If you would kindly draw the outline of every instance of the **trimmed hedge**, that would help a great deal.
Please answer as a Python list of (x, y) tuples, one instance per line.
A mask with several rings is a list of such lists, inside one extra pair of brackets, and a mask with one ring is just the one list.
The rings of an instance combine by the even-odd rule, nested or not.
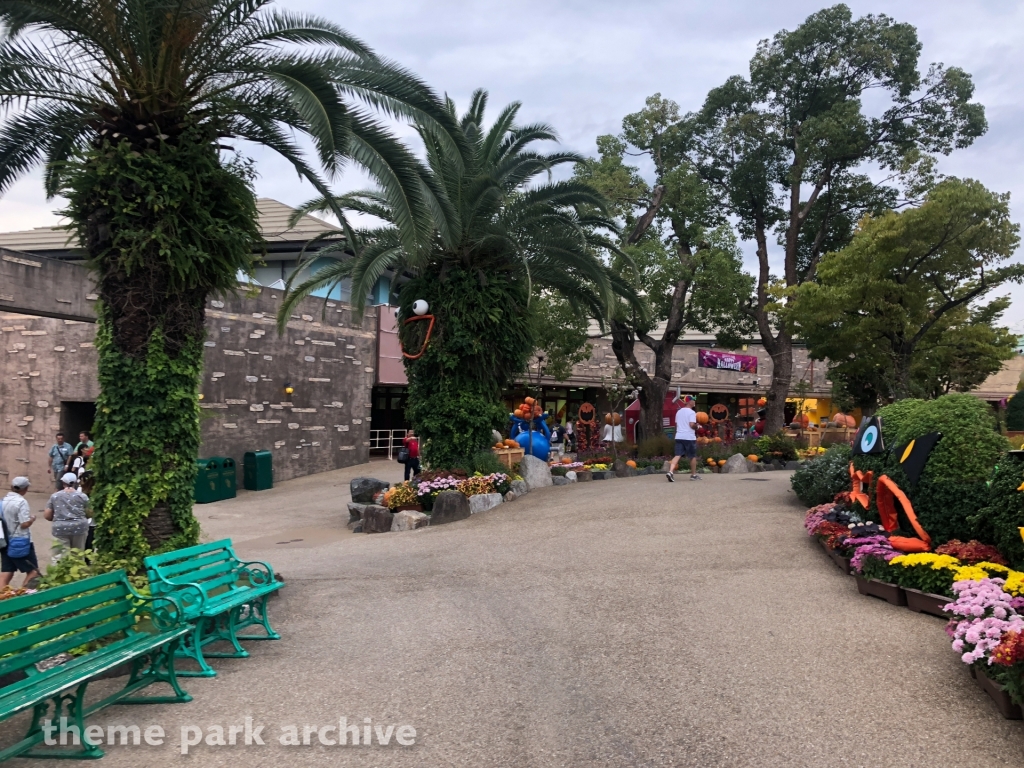
[(1010, 454), (1002, 459), (996, 468), (990, 484), (987, 503), (972, 520), (978, 539), (996, 546), (1007, 559), (1012, 567), (1019, 570), (1024, 569), (1024, 542), (1018, 529), (1024, 526), (1024, 493), (1018, 490), (1024, 479), (1024, 458), (1017, 454)]
[(1024, 431), (1024, 390), (1020, 390), (1008, 401), (1005, 419), (1007, 430), (1016, 431)]

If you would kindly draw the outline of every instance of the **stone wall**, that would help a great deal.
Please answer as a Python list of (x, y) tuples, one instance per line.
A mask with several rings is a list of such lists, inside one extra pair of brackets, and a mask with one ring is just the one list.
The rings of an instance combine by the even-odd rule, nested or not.
[[(272, 450), (276, 481), (362, 463), (368, 460), (370, 400), (376, 356), (376, 316), (370, 310), (355, 324), (350, 306), (330, 301), (323, 316), (323, 300), (306, 299), (280, 335), (274, 323), (281, 292), (265, 287), (256, 296), (243, 295), (210, 302), (207, 307), (207, 336), (202, 389), (202, 456), (231, 456), (238, 463), (240, 484), (243, 452), (262, 449)], [(48, 462), (46, 454), (61, 424), (61, 402), (94, 402), (98, 394), (93, 324), (0, 312), (0, 335), (4, 346), (0, 372), (0, 481), (25, 473), (40, 487), (44, 484)], [(295, 389), (290, 397), (283, 392), (287, 382)]]

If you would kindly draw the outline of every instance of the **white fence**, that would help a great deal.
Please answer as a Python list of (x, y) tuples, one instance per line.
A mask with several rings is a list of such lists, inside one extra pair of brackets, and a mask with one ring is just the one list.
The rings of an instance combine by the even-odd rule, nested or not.
[(402, 442), (407, 433), (405, 429), (398, 430), (370, 430), (370, 451), (386, 451), (388, 460), (393, 459), (398, 449), (402, 447)]

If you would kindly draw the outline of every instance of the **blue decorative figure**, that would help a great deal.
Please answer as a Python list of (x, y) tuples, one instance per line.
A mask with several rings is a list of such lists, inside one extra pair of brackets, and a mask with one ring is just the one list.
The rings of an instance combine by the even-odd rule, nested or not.
[(527, 421), (510, 415), (512, 425), (510, 432), (510, 438), (516, 441), (525, 452), (546, 462), (550, 454), (550, 430), (546, 423), (547, 413), (543, 413), (533, 419), (532, 442), (532, 452), (531, 448), (531, 431), (529, 431)]

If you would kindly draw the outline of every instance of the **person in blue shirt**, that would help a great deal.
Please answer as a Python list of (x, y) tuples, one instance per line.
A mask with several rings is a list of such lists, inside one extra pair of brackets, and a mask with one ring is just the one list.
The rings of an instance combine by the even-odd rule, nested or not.
[(61, 478), (65, 472), (71, 457), (74, 451), (69, 443), (65, 442), (64, 436), (62, 432), (56, 433), (56, 442), (50, 449), (48, 454), (51, 460), (51, 465), (49, 471), (52, 475), (56, 486), (56, 490), (62, 490), (63, 486)]

